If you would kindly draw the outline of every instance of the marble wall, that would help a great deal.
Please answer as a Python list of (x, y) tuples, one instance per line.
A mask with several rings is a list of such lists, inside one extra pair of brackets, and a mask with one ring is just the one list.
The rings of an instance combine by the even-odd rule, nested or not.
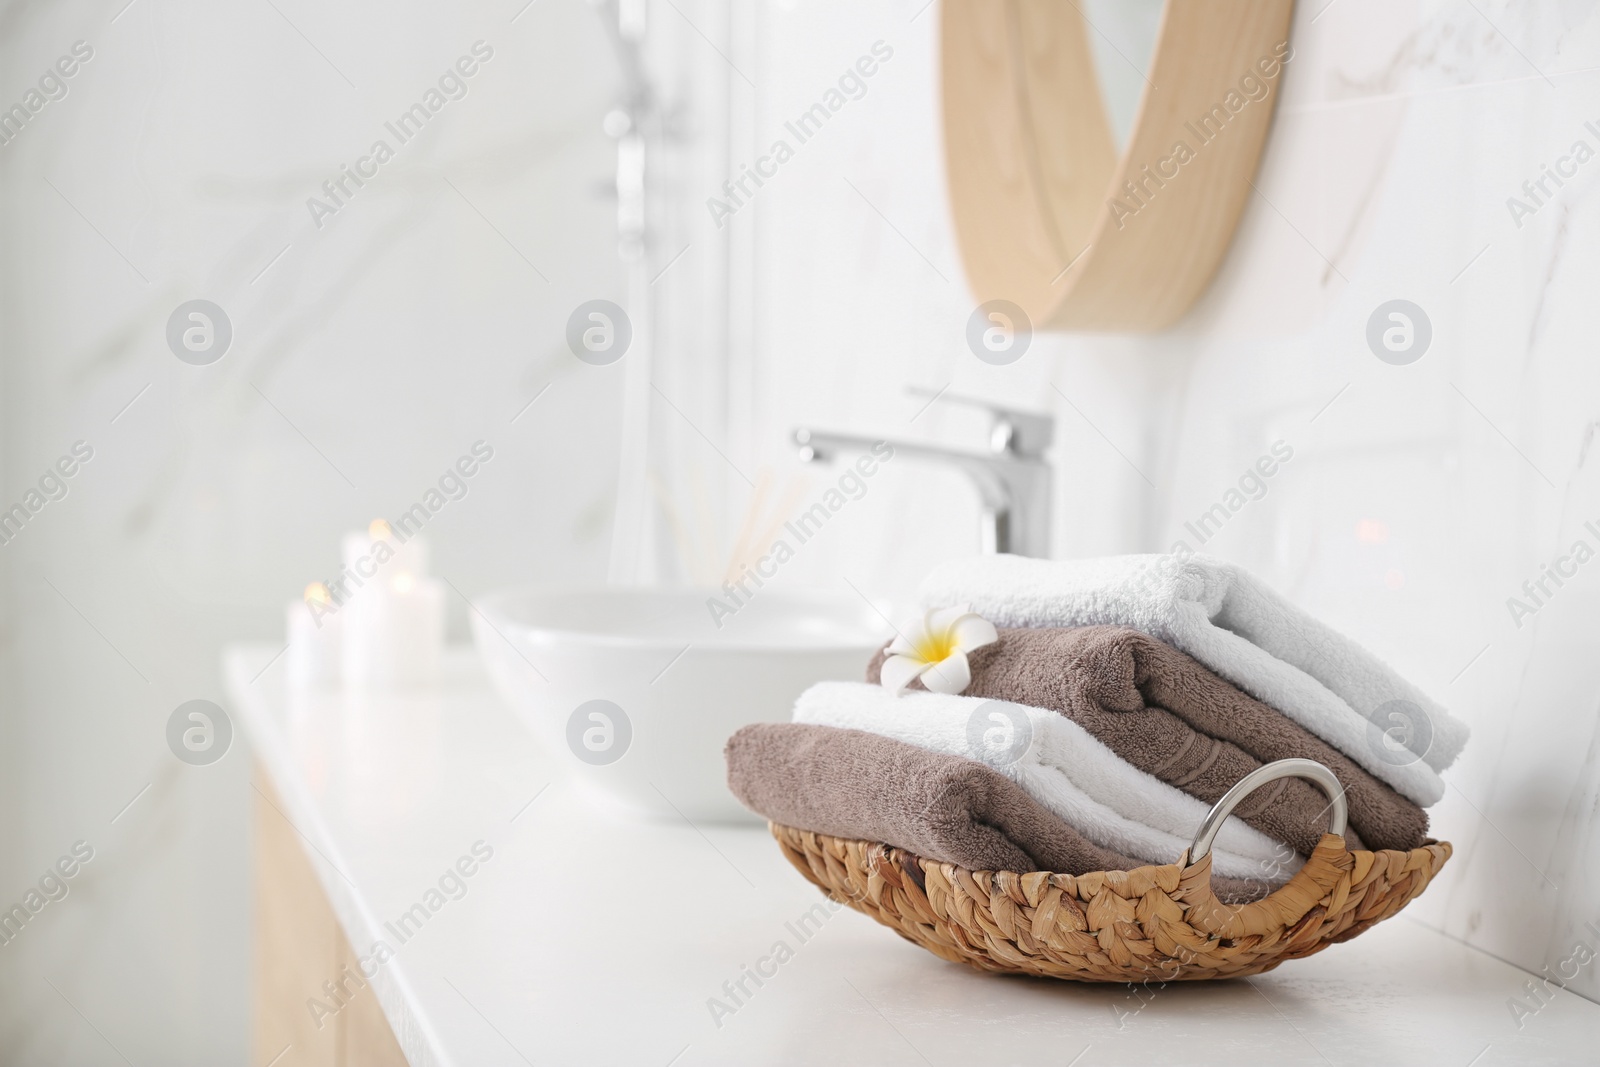
[[(249, 753), (242, 741), (210, 767), (179, 764), (165, 742), (167, 716), (186, 699), (223, 700), (218, 651), (230, 639), (282, 640), (284, 604), (337, 568), (339, 533), (403, 511), (478, 439), (494, 447), (494, 458), (429, 526), (437, 570), (466, 596), (512, 582), (605, 581), (623, 409), (621, 368), (580, 365), (564, 346), (566, 316), (584, 299), (628, 299), (617, 248), (616, 151), (601, 118), (620, 98), (621, 72), (596, 10), (583, 3), (437, 5), (10, 0), (0, 4), (0, 100), (9, 108), (79, 40), (93, 53), (0, 153), (0, 445), (7, 507), (80, 439), (94, 456), (0, 553), (4, 590), (0, 740), (0, 897), (9, 907), (77, 839), (96, 850), (64, 900), (50, 905), (0, 955), (0, 1060), (39, 1064), (158, 1063), (247, 1063), (249, 1044)], [(220, 304), (234, 326), (227, 356), (209, 367), (180, 363), (164, 340), (169, 313), (193, 297)], [(481, 40), (475, 71), (404, 145), (386, 128)], [(385, 138), (395, 153), (330, 216), (306, 203)], [(464, 641), (465, 602), (450, 592), (452, 625)]]

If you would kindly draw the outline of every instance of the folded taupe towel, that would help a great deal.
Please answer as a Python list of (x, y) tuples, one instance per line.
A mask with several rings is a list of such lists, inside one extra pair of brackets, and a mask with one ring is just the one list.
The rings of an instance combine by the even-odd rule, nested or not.
[[(984, 764), (861, 731), (792, 723), (747, 725), (728, 740), (725, 751), (730, 789), (747, 808), (783, 825), (843, 838), (885, 843), (927, 858), (975, 870), (1048, 871), (1077, 875), (1099, 870), (1127, 870), (1149, 865), (1092, 843), (1029, 796), (1022, 788)], [(1212, 878), (1215, 891), (1226, 900), (1258, 899), (1287, 876), (1264, 869), (1262, 881)]]
[[(1353, 760), (1284, 715), (1238, 690), (1189, 656), (1141, 632), (1126, 627), (1096, 626), (1077, 628), (1000, 629), (1000, 641), (969, 654), (972, 681), (964, 694), (1053, 709), (1070, 718), (1132, 765), (1212, 804), (1243, 776), (1267, 762), (1292, 757), (1311, 758), (1329, 767), (1345, 787), (1352, 833), (1346, 834), (1351, 848), (1412, 849), (1426, 839), (1426, 811), (1379, 781)], [(1298, 779), (1282, 779), (1251, 794), (1235, 812), (1244, 822), (1308, 855), (1326, 828), (1326, 799), (1314, 785)], [(868, 668), (868, 680), (876, 683), (885, 652), (881, 650)]]

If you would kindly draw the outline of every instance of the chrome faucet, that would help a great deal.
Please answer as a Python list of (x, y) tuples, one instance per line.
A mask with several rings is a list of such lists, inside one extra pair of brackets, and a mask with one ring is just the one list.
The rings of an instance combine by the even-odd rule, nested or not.
[[(910, 389), (913, 394), (969, 405), (988, 411), (992, 418), (989, 453), (969, 452), (916, 443), (888, 441), (897, 455), (955, 466), (967, 474), (978, 489), (983, 509), (983, 552), (1048, 557), (1050, 549), (1052, 471), (1043, 454), (1053, 440), (1054, 419), (1050, 416), (1015, 410), (973, 398)], [(803, 462), (826, 462), (843, 450), (869, 449), (879, 438), (822, 431), (801, 427), (792, 432)]]

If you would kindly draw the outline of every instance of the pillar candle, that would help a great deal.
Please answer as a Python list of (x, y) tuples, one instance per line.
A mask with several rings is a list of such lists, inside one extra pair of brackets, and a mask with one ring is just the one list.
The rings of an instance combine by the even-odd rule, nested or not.
[(347, 579), (346, 590), (352, 596), (378, 576), (390, 576), (407, 572), (417, 579), (428, 576), (428, 545), (422, 537), (413, 535), (403, 541), (384, 519), (374, 519), (366, 531), (352, 531), (343, 536), (341, 545), (344, 571), (353, 577)]
[(285, 654), (287, 674), (291, 688), (337, 687), (341, 673), (343, 620), (326, 587), (320, 583), (313, 583), (306, 588), (303, 598), (290, 602), (286, 608), (288, 644)]
[(444, 637), (444, 583), (403, 572), (391, 573), (386, 570), (351, 597), (341, 611), (344, 616), (342, 671), (346, 686), (381, 688), (433, 685), (437, 680)]

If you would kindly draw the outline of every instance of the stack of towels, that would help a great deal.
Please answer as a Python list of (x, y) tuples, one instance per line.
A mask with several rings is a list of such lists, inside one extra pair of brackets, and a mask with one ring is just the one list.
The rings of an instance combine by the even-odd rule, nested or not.
[[(995, 555), (943, 565), (920, 588), (924, 622), (878, 652), (863, 683), (821, 682), (798, 698), (792, 723), (746, 726), (727, 742), (729, 787), (748, 808), (778, 823), (844, 838), (877, 841), (969, 869), (1079, 873), (1173, 863), (1184, 852), (1210, 806), (1243, 776), (1266, 763), (1295, 756), (1316, 760), (1335, 772), (1346, 793), (1350, 848), (1411, 850), (1427, 840), (1427, 808), (1444, 795), (1440, 773), (1458, 757), (1469, 732), (1463, 724), (1364, 649), (1297, 608), (1237, 566), (1202, 556), (1168, 555), (1058, 562)], [(1328, 801), (1313, 784), (1284, 778), (1249, 795), (1223, 827), (1212, 848), (1213, 889), (1224, 899), (1255, 900), (1292, 876), (1326, 830)]]

